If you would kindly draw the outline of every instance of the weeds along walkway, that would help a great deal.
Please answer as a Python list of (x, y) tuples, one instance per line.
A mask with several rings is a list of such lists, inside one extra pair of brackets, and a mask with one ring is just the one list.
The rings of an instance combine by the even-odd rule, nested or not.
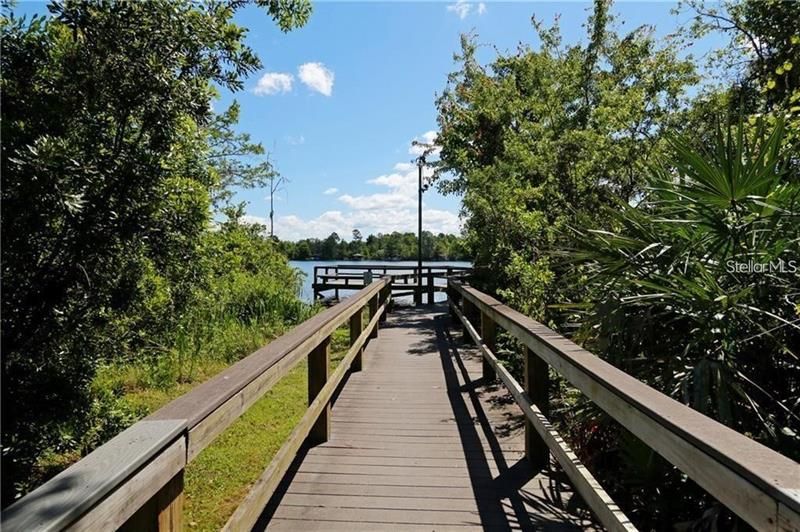
[(524, 457), (524, 417), (510, 395), (499, 385), (486, 385), (480, 380), (482, 359), (475, 348), (464, 344), (460, 333), (450, 326), (445, 306), (421, 308), (402, 308), (391, 314), (379, 337), (365, 350), (363, 370), (351, 375), (334, 403), (331, 438), (327, 443), (306, 450), (299, 455), (256, 526), (256, 530), (370, 530), (585, 530), (592, 527), (591, 517), (562, 475), (552, 472), (535, 473)]

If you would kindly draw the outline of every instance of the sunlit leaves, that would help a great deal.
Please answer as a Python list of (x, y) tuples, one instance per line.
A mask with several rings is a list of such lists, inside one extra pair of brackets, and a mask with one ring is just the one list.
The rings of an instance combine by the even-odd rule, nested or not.
[[(672, 156), (654, 170), (644, 199), (637, 207), (625, 206), (611, 212), (614, 231), (582, 231), (578, 247), (567, 255), (587, 272), (593, 309), (584, 315), (586, 328), (595, 335), (605, 354), (623, 366), (641, 358), (653, 361), (653, 367), (636, 374), (695, 407), (788, 453), (797, 446), (780, 427), (797, 428), (800, 420), (791, 410), (800, 369), (798, 364), (800, 329), (795, 313), (800, 290), (797, 258), (800, 254), (800, 185), (786, 173), (788, 152), (782, 151), (783, 124), (779, 118), (771, 129), (760, 120), (751, 132), (743, 122), (718, 132), (715, 144), (707, 150), (696, 151), (682, 138), (671, 139)], [(636, 334), (619, 335), (621, 323), (631, 324)]]

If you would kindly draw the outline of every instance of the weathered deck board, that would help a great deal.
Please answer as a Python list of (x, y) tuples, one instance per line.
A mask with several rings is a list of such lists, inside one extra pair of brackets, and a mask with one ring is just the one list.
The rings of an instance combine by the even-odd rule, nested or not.
[(331, 440), (300, 455), (255, 529), (308, 531), (317, 530), (584, 530), (596, 527), (578, 497), (560, 475), (548, 472), (534, 473), (524, 458), (524, 422), (520, 410), (503, 389), (480, 382), (481, 362), (475, 348), (461, 345), (461, 333), (448, 328), (443, 307), (420, 309), (401, 309), (391, 315), (380, 336), (367, 347), (362, 371), (351, 375), (333, 406)]

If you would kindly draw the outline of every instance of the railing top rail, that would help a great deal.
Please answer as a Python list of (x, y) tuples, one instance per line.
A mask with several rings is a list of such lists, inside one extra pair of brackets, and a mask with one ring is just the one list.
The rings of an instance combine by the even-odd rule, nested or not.
[(120, 485), (142, 466), (177, 439), (186, 429), (186, 420), (162, 420), (158, 421), (144, 421), (136, 423), (73, 465), (4, 510), (2, 517), (2, 527), (10, 530), (31, 531), (64, 529)]
[[(674, 449), (676, 454), (685, 453), (689, 446), (701, 451), (754, 486), (774, 500), (777, 516), (779, 503), (796, 513), (800, 513), (800, 464), (735, 431), (652, 388), (603, 360), (547, 327), (472, 287), (450, 280), (451, 287), (552, 366), (563, 376), (618, 421), (631, 408), (647, 416), (660, 431), (673, 434), (677, 445), (687, 447)], [(658, 432), (643, 429), (631, 431), (663, 455), (665, 442), (658, 441)], [(684, 471), (720, 499), (720, 495), (708, 488), (709, 482), (696, 478), (710, 473), (702, 471)], [(728, 490), (735, 490), (738, 486), (728, 486)], [(723, 483), (725, 479), (719, 478), (715, 482)]]
[[(417, 265), (392, 265), (370, 264), (338, 264), (334, 266), (340, 270), (368, 270), (372, 269), (385, 270), (414, 270), (418, 269)], [(471, 270), (471, 267), (463, 266), (450, 266), (446, 264), (438, 265), (423, 264), (421, 269), (425, 270), (432, 269), (436, 271), (445, 271), (449, 270), (454, 271), (458, 271)]]

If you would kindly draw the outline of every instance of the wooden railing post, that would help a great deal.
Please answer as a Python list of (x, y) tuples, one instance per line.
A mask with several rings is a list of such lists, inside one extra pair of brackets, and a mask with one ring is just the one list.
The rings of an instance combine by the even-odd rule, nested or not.
[[(330, 370), (330, 337), (326, 337), (308, 356), (308, 401), (310, 405), (325, 385), (328, 379)], [(309, 443), (314, 445), (326, 442), (329, 438), (330, 432), (330, 404), (327, 403), (309, 433), (308, 438)]]
[(382, 295), (381, 300), (381, 304), (384, 305), (384, 311), (381, 316), (379, 321), (383, 323), (386, 322), (388, 313), (389, 305), (391, 297), (391, 283), (388, 283), (385, 288), (381, 290)]
[(177, 532), (183, 530), (184, 481), (184, 471), (182, 470), (174, 477), (161, 489), (157, 495), (158, 517), (158, 532), (173, 531)]
[[(378, 292), (370, 299), (368, 304), (369, 308), (369, 312), (370, 320), (375, 316), (378, 310), (379, 304), (379, 300), (380, 292)], [(370, 333), (369, 338), (377, 338), (378, 335), (379, 323), (378, 322)]]
[[(496, 354), (496, 324), (486, 313), (481, 312), (480, 316), (481, 322), (481, 339), (486, 346), (491, 352)], [(489, 361), (484, 357), (482, 360), (482, 376), (485, 383), (490, 383), (496, 381), (496, 374)]]
[(459, 323), (458, 317), (454, 309), (450, 304), (458, 305), (459, 302), (457, 292), (453, 286), (450, 280), (448, 278), (447, 287), (447, 295), (449, 312), (450, 316), (450, 320), (451, 324)]
[[(474, 313), (473, 311), (474, 307), (469, 300), (465, 297), (461, 297), (461, 308), (463, 316), (468, 320), (472, 317)], [(466, 326), (462, 322), (462, 334), (464, 342), (471, 342), (471, 338), (468, 330)]]
[(427, 278), (427, 285), (428, 283), (427, 290), (428, 304), (434, 304), (434, 278), (433, 274), (432, 269), (429, 268)]
[[(531, 350), (527, 346), (524, 350), (525, 365), (524, 374), (524, 389), (532, 403), (537, 406), (546, 417), (549, 412), (549, 383), (548, 364)], [(534, 469), (539, 470), (545, 469), (549, 464), (549, 450), (547, 445), (536, 431), (531, 422), (526, 419), (525, 430), (525, 448), (526, 456)]]
[(132, 515), (119, 529), (122, 532), (177, 532), (183, 530), (184, 475), (183, 469), (181, 470)]
[[(350, 343), (351, 347), (356, 341), (362, 332), (362, 323), (363, 307), (351, 317), (349, 322), (350, 336)], [(358, 351), (351, 364), (351, 369), (354, 373), (362, 370), (362, 362), (363, 348)]]

